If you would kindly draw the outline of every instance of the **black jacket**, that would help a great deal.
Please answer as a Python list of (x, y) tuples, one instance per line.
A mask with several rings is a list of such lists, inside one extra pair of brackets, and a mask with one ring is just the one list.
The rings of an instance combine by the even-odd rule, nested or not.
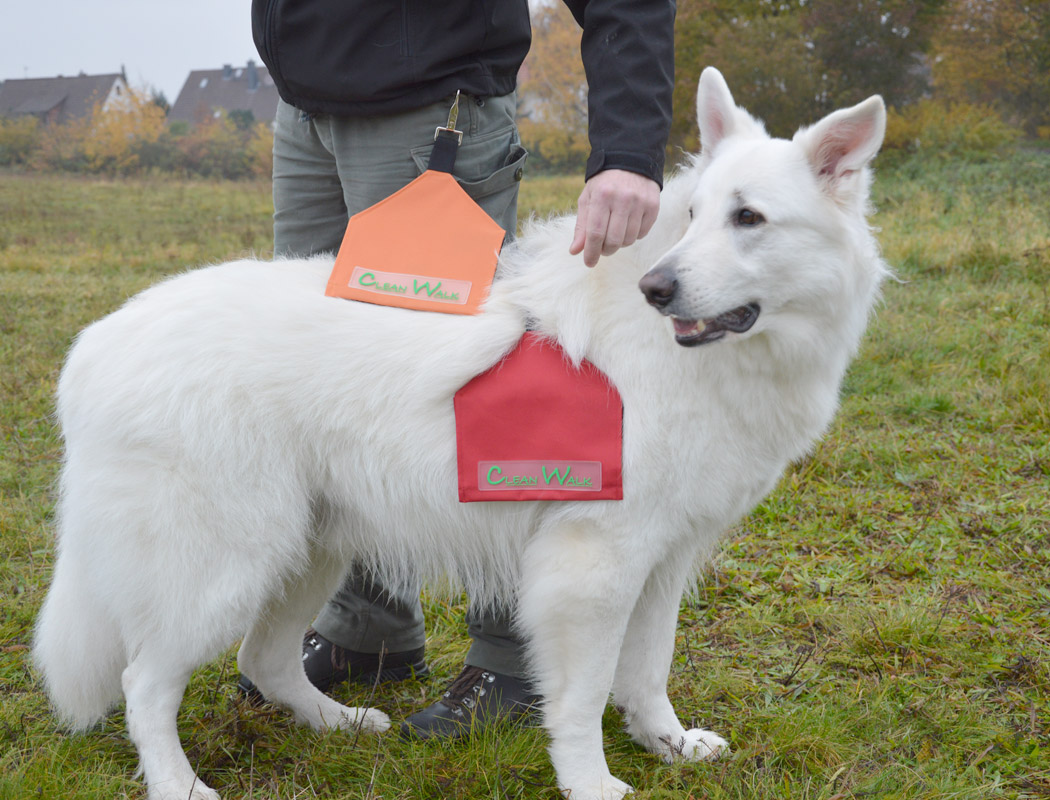
[[(353, 116), (395, 113), (434, 103), (458, 90), (481, 97), (504, 95), (514, 90), (518, 70), (530, 46), (531, 33), (527, 0), (252, 0), (253, 40), (284, 101), (306, 112)], [(673, 35), (675, 0), (564, 0), (583, 29), (581, 50), (589, 86), (589, 132), (592, 151), (586, 167), (587, 178), (603, 169), (618, 168), (640, 173), (662, 183), (664, 148), (670, 127), (674, 48)]]

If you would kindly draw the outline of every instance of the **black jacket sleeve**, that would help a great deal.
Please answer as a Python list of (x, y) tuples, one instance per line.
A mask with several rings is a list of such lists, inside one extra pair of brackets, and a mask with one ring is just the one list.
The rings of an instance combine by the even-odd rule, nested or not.
[(606, 169), (622, 169), (648, 176), (662, 186), (665, 148), (670, 129), (674, 68), (674, 23), (676, 8), (674, 0), (564, 0), (583, 29), (581, 52), (588, 83), (588, 106), (591, 153), (586, 166), (586, 178)]

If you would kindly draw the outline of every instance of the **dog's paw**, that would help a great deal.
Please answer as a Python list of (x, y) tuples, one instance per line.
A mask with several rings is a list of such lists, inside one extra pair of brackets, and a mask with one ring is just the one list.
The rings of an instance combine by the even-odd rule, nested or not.
[(343, 713), (346, 723), (343, 727), (348, 730), (360, 730), (365, 733), (383, 733), (391, 727), (391, 721), (388, 715), (376, 708), (352, 708), (348, 707), (347, 710), (350, 714)]
[(369, 734), (376, 733), (382, 733), (391, 727), (390, 718), (383, 712), (375, 708), (347, 706), (330, 701), (332, 705), (321, 710), (316, 721), (306, 717), (306, 721), (318, 731), (339, 730), (355, 733), (360, 732)]
[(726, 740), (713, 732), (702, 729), (692, 729), (687, 731), (676, 740), (660, 740), (665, 747), (663, 757), (665, 761), (670, 762), (679, 759), (691, 761), (713, 761), (729, 753), (729, 746)]
[(148, 800), (221, 800), (218, 792), (208, 786), (197, 778), (188, 789), (175, 786), (173, 781), (159, 781), (156, 785), (150, 784), (148, 788)]
[(592, 784), (567, 786), (562, 788), (562, 795), (569, 800), (620, 800), (634, 791), (630, 785), (614, 777), (610, 774), (600, 781)]

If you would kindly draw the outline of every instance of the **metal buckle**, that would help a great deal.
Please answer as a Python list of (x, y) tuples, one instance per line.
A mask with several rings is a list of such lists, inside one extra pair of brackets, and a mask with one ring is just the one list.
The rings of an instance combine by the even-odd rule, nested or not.
[(435, 128), (434, 140), (436, 140), (442, 131), (454, 134), (457, 136), (457, 144), (462, 145), (463, 132), (455, 129), (439, 126)]

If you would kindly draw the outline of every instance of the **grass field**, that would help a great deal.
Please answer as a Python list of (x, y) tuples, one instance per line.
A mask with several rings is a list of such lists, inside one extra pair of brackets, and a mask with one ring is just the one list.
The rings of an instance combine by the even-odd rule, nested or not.
[[(632, 745), (610, 708), (604, 732), (612, 770), (647, 798), (790, 798), (821, 800), (856, 798), (1050, 798), (1050, 183), (1050, 155), (1021, 152), (989, 163), (905, 162), (878, 174), (875, 191), (881, 243), (900, 280), (890, 284), (844, 390), (842, 410), (827, 437), (732, 534), (695, 593), (682, 604), (671, 697), (684, 720), (715, 729), (731, 740), (733, 756), (717, 764), (666, 765)], [(60, 445), (50, 417), (54, 382), (65, 350), (76, 331), (159, 277), (192, 265), (270, 251), (269, 184), (98, 180), (0, 173), (0, 798), (144, 797), (121, 712), (87, 735), (69, 737), (56, 727), (27, 658), (33, 619), (46, 591), (54, 551), (49, 525)], [(463, 744), (408, 745), (393, 735), (360, 739), (299, 729), (280, 710), (248, 708), (233, 693), (234, 651), (195, 674), (179, 719), (183, 743), (203, 778), (230, 800), (245, 798), (556, 798), (541, 730), (496, 730)], [(466, 647), (462, 604), (427, 600), (432, 679), (380, 689), (372, 701), (398, 719), (433, 700), (458, 669)], [(532, 178), (523, 185), (522, 209), (570, 208), (580, 185), (577, 179)], [(340, 699), (367, 700), (347, 687)]]

